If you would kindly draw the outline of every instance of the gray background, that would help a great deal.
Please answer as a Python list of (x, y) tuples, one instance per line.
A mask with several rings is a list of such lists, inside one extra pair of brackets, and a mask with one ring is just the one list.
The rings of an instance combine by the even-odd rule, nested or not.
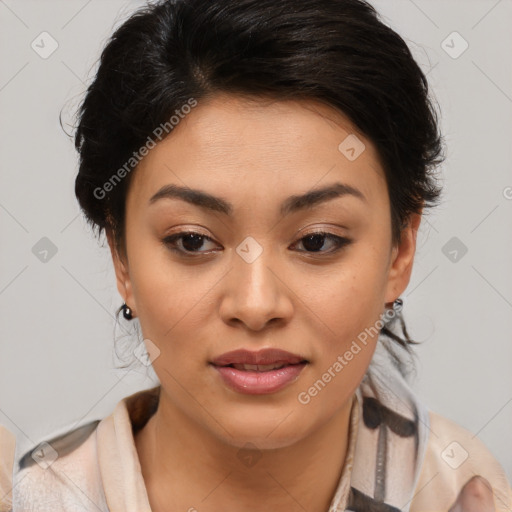
[[(73, 191), (77, 162), (72, 142), (63, 134), (58, 117), (62, 108), (64, 126), (70, 133), (74, 110), (96, 67), (96, 61), (107, 37), (141, 2), (116, 0), (44, 1), (0, 0), (0, 153), (1, 157), (0, 218), (1, 240), (0, 267), (0, 422), (16, 433), (19, 453), (28, 450), (48, 435), (109, 414), (119, 399), (138, 390), (155, 385), (154, 374), (140, 363), (128, 369), (115, 369), (113, 338), (130, 351), (130, 323), (114, 324), (114, 312), (120, 303), (107, 244), (95, 239), (80, 215)], [(404, 315), (412, 337), (425, 342), (416, 349), (418, 373), (413, 385), (428, 407), (466, 427), (486, 444), (512, 480), (512, 177), (511, 173), (512, 49), (512, 1), (487, 0), (373, 0), (387, 23), (404, 37), (428, 77), (442, 112), (442, 129), (448, 145), (448, 159), (441, 169), (445, 189), (443, 204), (422, 220), (412, 280), (404, 296)], [(59, 46), (45, 59), (30, 46), (39, 43), (39, 52), (51, 50), (51, 40), (40, 33), (47, 31)], [(465, 40), (470, 46), (458, 57)]]

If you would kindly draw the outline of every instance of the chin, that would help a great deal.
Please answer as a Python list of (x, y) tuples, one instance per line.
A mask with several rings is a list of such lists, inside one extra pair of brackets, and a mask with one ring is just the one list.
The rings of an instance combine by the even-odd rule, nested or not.
[(290, 422), (284, 420), (286, 414), (279, 418), (273, 417), (266, 419), (262, 419), (262, 413), (255, 412), (253, 415), (246, 414), (242, 417), (238, 418), (234, 418), (232, 422), (224, 420), (221, 425), (225, 427), (225, 430), (215, 426), (217, 436), (225, 444), (242, 449), (250, 449), (253, 444), (252, 449), (267, 450), (283, 448), (294, 444), (298, 442), (306, 436), (307, 432), (301, 430), (296, 421)]
[(268, 450), (275, 450), (285, 448), (293, 445), (300, 441), (303, 436), (293, 436), (267, 437), (263, 435), (255, 433), (254, 435), (242, 433), (230, 438), (224, 438), (224, 441), (231, 446), (238, 449), (243, 452), (248, 451), (254, 451), (256, 452)]

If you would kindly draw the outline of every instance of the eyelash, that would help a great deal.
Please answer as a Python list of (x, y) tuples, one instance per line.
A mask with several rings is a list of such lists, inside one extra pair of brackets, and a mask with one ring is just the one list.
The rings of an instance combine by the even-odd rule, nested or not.
[[(188, 235), (196, 235), (200, 237), (204, 240), (214, 242), (211, 238), (198, 232), (192, 231), (184, 231), (165, 237), (162, 241), (169, 249), (184, 257), (197, 257), (203, 254), (208, 254), (208, 251), (202, 252), (185, 251), (176, 247), (176, 241)], [(308, 233), (295, 242), (295, 244), (311, 236), (317, 235), (318, 236), (323, 236), (333, 241), (336, 246), (333, 250), (325, 251), (298, 251), (313, 255), (320, 254), (333, 254), (352, 243), (351, 239), (345, 237), (341, 237), (325, 231), (320, 230)]]

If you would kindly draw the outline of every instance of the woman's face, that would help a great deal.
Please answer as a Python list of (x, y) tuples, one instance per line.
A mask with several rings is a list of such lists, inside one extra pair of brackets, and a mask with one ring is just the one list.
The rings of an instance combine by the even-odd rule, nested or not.
[[(375, 334), (386, 303), (395, 300), (405, 289), (410, 278), (419, 216), (404, 230), (401, 246), (391, 246), (391, 220), (387, 184), (374, 147), (345, 117), (315, 101), (283, 101), (251, 103), (239, 97), (220, 95), (191, 109), (168, 136), (147, 153), (134, 172), (126, 201), (126, 240), (127, 262), (113, 253), (119, 291), (140, 321), (143, 337), (159, 349), (153, 365), (162, 387), (163, 398), (183, 415), (228, 444), (239, 447), (249, 441), (263, 448), (285, 447), (306, 437), (346, 407), (369, 365), (377, 339)], [(278, 390), (247, 387), (247, 393), (226, 383), (212, 361), (227, 352), (243, 348), (252, 352), (272, 347), (297, 354), (308, 361), (296, 375)], [(151, 200), (163, 187), (199, 191), (186, 199), (170, 194)], [(172, 235), (191, 231), (202, 236), (170, 239)], [(324, 188), (334, 189), (323, 194), (310, 195)], [(330, 236), (308, 236), (321, 230)]]

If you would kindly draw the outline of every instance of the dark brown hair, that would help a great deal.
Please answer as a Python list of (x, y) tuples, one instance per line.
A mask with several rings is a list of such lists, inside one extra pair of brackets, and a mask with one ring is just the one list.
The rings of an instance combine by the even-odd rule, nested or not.
[[(393, 243), (399, 243), (401, 231), (411, 214), (436, 205), (441, 194), (432, 171), (444, 160), (442, 138), (438, 130), (437, 116), (429, 95), (427, 80), (403, 39), (382, 21), (373, 7), (362, 0), (162, 0), (147, 5), (135, 12), (115, 31), (102, 52), (98, 70), (79, 109), (75, 143), (81, 160), (74, 191), (88, 222), (101, 233), (104, 228), (112, 229), (119, 252), (124, 253), (125, 198), (133, 173), (125, 172), (122, 179), (106, 192), (104, 186), (147, 140), (152, 133), (192, 98), (199, 102), (220, 92), (278, 99), (316, 99), (342, 112), (375, 144), (385, 172), (390, 197)], [(411, 342), (400, 315), (405, 341), (385, 326), (381, 331), (404, 347)]]

